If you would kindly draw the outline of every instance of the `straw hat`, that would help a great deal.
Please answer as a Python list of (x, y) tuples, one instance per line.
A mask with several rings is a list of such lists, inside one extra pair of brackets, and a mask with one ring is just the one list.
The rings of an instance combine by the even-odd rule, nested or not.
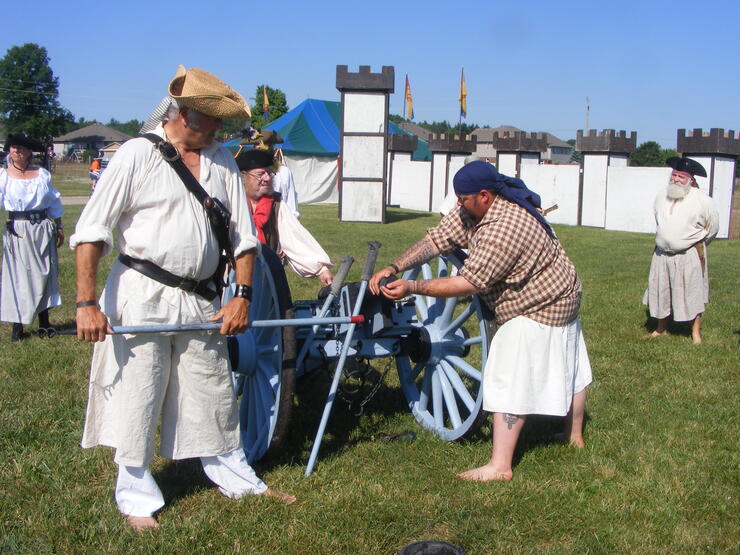
[(251, 117), (250, 109), (244, 98), (225, 83), (209, 72), (196, 68), (187, 69), (181, 64), (168, 88), (169, 94), (181, 104), (209, 116), (224, 119), (238, 119)]

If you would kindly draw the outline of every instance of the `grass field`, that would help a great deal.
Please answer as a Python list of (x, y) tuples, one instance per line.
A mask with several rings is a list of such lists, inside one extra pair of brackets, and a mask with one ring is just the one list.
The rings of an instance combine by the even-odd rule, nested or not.
[[(207, 481), (196, 462), (155, 460), (154, 470), (168, 503), (159, 516), (160, 530), (136, 535), (118, 515), (112, 496), (115, 472), (110, 449), (79, 449), (91, 347), (70, 338), (9, 343), (10, 325), (0, 324), (0, 552), (247, 553), (395, 553), (406, 544), (423, 539), (438, 539), (464, 546), (468, 553), (663, 552), (735, 552), (740, 551), (738, 449), (738, 343), (740, 328), (737, 283), (740, 242), (717, 241), (709, 247), (711, 302), (704, 321), (704, 345), (693, 346), (687, 329), (676, 327), (674, 336), (646, 341), (646, 313), (640, 301), (646, 281), (653, 238), (647, 235), (555, 226), (585, 285), (581, 316), (596, 379), (589, 391), (586, 449), (580, 451), (549, 442), (549, 434), (559, 426), (557, 419), (529, 419), (517, 452), (514, 482), (477, 484), (456, 481), (454, 473), (485, 462), (491, 451), (487, 433), (458, 443), (444, 443), (421, 429), (408, 411), (393, 372), (361, 418), (352, 416), (342, 403), (336, 403), (315, 473), (306, 479), (303, 472), (329, 383), (323, 371), (299, 380), (290, 438), (279, 459), (257, 463), (256, 469), (271, 485), (299, 496), (299, 503), (286, 507), (262, 498), (226, 499)], [(334, 206), (302, 207), (303, 220), (336, 261), (348, 253), (358, 259), (351, 278), (356, 280), (370, 238), (384, 243), (378, 263), (385, 264), (438, 220), (436, 216), (390, 209), (388, 225), (338, 223)], [(62, 307), (51, 312), (53, 324), (70, 322), (74, 314), (74, 255), (66, 248), (61, 254)], [(318, 282), (288, 276), (295, 299), (314, 298)], [(416, 442), (384, 442), (378, 434), (415, 430)], [(70, 233), (82, 207), (69, 206), (64, 221)], [(73, 186), (60, 178), (56, 185), (67, 195)]]

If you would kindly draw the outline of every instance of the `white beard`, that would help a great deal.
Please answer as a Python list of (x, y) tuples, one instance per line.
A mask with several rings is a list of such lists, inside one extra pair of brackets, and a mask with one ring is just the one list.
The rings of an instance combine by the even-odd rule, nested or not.
[(666, 193), (668, 199), (673, 200), (680, 200), (686, 197), (690, 190), (690, 185), (685, 186), (678, 184), (673, 183), (669, 183)]

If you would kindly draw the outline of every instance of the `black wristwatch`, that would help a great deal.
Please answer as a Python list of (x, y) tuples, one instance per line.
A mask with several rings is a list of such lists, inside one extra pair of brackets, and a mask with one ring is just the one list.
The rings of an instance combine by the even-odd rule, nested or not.
[(234, 296), (236, 298), (243, 298), (251, 301), (252, 297), (252, 287), (248, 285), (238, 284), (235, 285)]

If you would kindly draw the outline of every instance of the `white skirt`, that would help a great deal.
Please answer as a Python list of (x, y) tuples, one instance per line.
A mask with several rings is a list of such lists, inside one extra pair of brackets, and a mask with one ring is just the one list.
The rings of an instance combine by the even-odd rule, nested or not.
[(699, 314), (705, 312), (705, 306), (709, 301), (708, 267), (703, 267), (696, 248), (690, 248), (686, 252), (673, 255), (656, 251), (653, 255), (649, 274), (648, 287), (643, 296), (643, 304), (649, 307), (651, 317), (661, 319), (673, 314), (673, 320), (679, 322), (691, 321)]
[(55, 226), (51, 220), (46, 219), (39, 223), (33, 224), (27, 220), (14, 220), (14, 227), (18, 237), (6, 231), (3, 238), (3, 254), (2, 287), (0, 303), (0, 320), (13, 323), (31, 324), (39, 312), (49, 308), (61, 305), (61, 299), (58, 282), (58, 261), (55, 240)]
[(579, 317), (563, 327), (548, 326), (523, 316), (518, 316), (500, 326), (492, 341), (483, 377), (483, 408), (487, 411), (520, 415), (533, 414), (564, 416), (568, 413), (574, 395), (587, 387), (592, 381), (591, 367), (580, 324)]

